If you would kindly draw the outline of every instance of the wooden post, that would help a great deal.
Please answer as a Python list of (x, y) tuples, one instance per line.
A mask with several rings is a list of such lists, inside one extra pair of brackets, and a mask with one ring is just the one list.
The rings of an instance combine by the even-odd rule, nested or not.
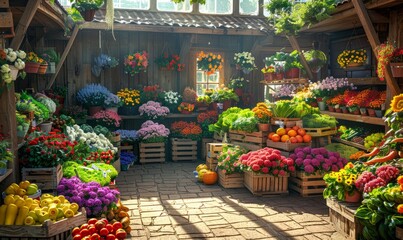
[(52, 77), (46, 88), (46, 89), (50, 89), (55, 81), (58, 74), (63, 64), (66, 59), (69, 52), (74, 42), (78, 32), (80, 26), (76, 25), (75, 26), (65, 49), (64, 50), (60, 60), (56, 68), (56, 72), (55, 73)]
[[(370, 18), (368, 14), (368, 12), (362, 0), (352, 0), (352, 2), (359, 18), (362, 25), (376, 57), (376, 52), (375, 50), (378, 45), (380, 45), (380, 41), (378, 36), (374, 28)], [(392, 96), (397, 95), (401, 93), (400, 87), (398, 85), (396, 81), (392, 76), (391, 71), (389, 67), (387, 67), (385, 73), (385, 77), (387, 85), (390, 89), (390, 94), (391, 92)]]
[(290, 43), (294, 50), (297, 50), (301, 58), (301, 63), (304, 67), (305, 68), (307, 73), (310, 80), (314, 80), (314, 77), (310, 68), (302, 52), (298, 42), (295, 36), (287, 36), (288, 39)]
[(26, 4), (25, 10), (16, 28), (16, 32), (15, 36), (12, 40), (11, 45), (10, 43), (10, 48), (16, 49), (20, 49), (19, 48), (24, 38), (26, 32), (38, 8), (42, 1), (36, 0), (38, 1), (28, 1), (27, 6)]

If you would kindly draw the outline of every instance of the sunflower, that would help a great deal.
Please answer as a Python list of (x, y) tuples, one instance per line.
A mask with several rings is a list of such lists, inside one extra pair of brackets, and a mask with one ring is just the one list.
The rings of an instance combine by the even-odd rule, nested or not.
[(391, 102), (391, 107), (392, 111), (397, 112), (403, 111), (403, 94), (398, 95), (394, 96)]

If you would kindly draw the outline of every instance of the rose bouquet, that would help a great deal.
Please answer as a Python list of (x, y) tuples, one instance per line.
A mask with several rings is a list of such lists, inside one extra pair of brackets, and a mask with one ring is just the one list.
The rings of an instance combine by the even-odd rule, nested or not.
[(252, 151), (248, 153), (241, 155), (240, 159), (241, 165), (241, 169), (245, 171), (252, 171), (258, 173), (269, 174), (275, 176), (283, 176), (281, 177), (287, 176), (287, 173), (295, 171), (294, 160), (281, 155), (281, 151), (267, 147), (256, 151)]
[(155, 59), (155, 62), (159, 67), (167, 69), (169, 71), (177, 71), (179, 72), (183, 70), (185, 64), (181, 64), (179, 55), (175, 54), (169, 55), (167, 53), (163, 53), (161, 56)]
[(102, 213), (106, 213), (112, 208), (116, 206), (114, 205), (118, 202), (118, 198), (120, 194), (117, 190), (112, 190), (108, 187), (102, 187), (99, 183), (95, 182), (83, 183), (80, 179), (76, 177), (69, 178), (71, 179), (64, 178), (61, 180), (57, 188), (58, 195), (64, 195), (69, 202), (77, 203), (80, 208), (84, 206), (88, 217), (100, 217)]
[(139, 107), (139, 111), (141, 116), (144, 116), (149, 119), (156, 119), (161, 118), (167, 116), (170, 112), (168, 108), (161, 105), (161, 103), (156, 102), (152, 101), (148, 101), (148, 102), (144, 104)]
[(222, 69), (222, 63), (224, 62), (224, 58), (223, 60), (220, 54), (216, 55), (212, 53), (205, 53), (202, 51), (198, 54), (197, 59), (197, 64), (198, 68), (207, 72), (207, 76), (208, 75), (214, 74), (216, 70)]
[(142, 71), (146, 72), (146, 70), (148, 66), (148, 54), (145, 50), (141, 52), (136, 52), (133, 54), (127, 56), (124, 60), (124, 69), (125, 73), (129, 74), (132, 76)]
[(93, 117), (96, 123), (97, 124), (105, 127), (109, 129), (112, 129), (116, 128), (120, 126), (121, 118), (116, 112), (108, 110), (102, 110), (104, 111), (97, 112)]
[(345, 50), (337, 56), (337, 61), (341, 68), (345, 68), (353, 64), (361, 64), (365, 63), (367, 59), (366, 50), (364, 49), (355, 49), (351, 50)]
[(145, 143), (164, 142), (165, 142), (168, 137), (171, 131), (162, 124), (155, 123), (150, 120), (148, 120), (142, 124), (140, 130), (138, 130), (137, 134), (140, 140)]
[(256, 69), (255, 60), (255, 59), (250, 52), (243, 52), (239, 53), (235, 53), (234, 60), (234, 64), (235, 64), (237, 69), (240, 70), (245, 71), (243, 72), (248, 73)]
[(218, 168), (224, 170), (222, 171), (226, 174), (230, 174), (238, 172), (242, 172), (241, 167), (240, 156), (248, 152), (247, 151), (247, 150), (242, 148), (239, 146), (232, 146), (224, 145), (222, 151), (218, 157), (217, 162), (218, 160)]
[(177, 121), (171, 124), (171, 134), (175, 137), (188, 138), (196, 141), (200, 140), (202, 131), (201, 127), (196, 123), (194, 122)]

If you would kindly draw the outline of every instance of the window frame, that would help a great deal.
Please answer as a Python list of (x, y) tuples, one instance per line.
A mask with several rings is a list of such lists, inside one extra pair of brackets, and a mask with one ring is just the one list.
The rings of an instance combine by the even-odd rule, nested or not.
[[(257, 0), (257, 10), (256, 14), (250, 14), (242, 13), (241, 8), (242, 10), (241, 5), (241, 1), (243, 0), (239, 0), (238, 2), (239, 4), (238, 9), (239, 7), (239, 15), (244, 16), (252, 16), (256, 17), (259, 16), (260, 12), (260, 2), (261, 1)], [(234, 5), (234, 2), (233, 3)]]
[[(153, 1), (157, 1), (155, 0), (148, 0), (148, 8), (135, 8), (119, 7), (115, 7), (114, 5), (114, 9), (125, 10), (136, 10), (147, 11), (151, 10), (152, 2)], [(112, 0), (114, 1), (116, 0)]]
[[(178, 11), (162, 10), (158, 9), (158, 0), (149, 0), (151, 1), (155, 1), (155, 7), (157, 12), (165, 12), (180, 13), (192, 13), (194, 9), (194, 8), (193, 4), (190, 4), (190, 10), (188, 11)], [(172, 3), (177, 5), (177, 3), (173, 3), (172, 1)], [(190, 0), (189, 1), (190, 3)]]
[[(208, 15), (234, 15), (234, 9), (235, 11), (234, 2), (235, 4), (234, 0), (229, 0), (233, 2), (230, 4), (231, 8), (231, 11), (228, 13), (215, 13), (217, 12), (212, 13), (207, 11), (208, 12), (202, 12), (201, 9), (201, 5), (199, 4), (198, 8), (198, 12), (199, 14)], [(215, 0), (214, 0), (216, 4), (221, 0)], [(207, 4), (205, 5), (207, 9)]]
[[(198, 82), (197, 79), (198, 72), (204, 72), (205, 75), (206, 73), (206, 72), (202, 70), (199, 70), (197, 66), (197, 56), (200, 51), (195, 51), (194, 58), (194, 65), (195, 63), (194, 70), (194, 77), (195, 75), (194, 82), (194, 86), (197, 93), (197, 86), (201, 84), (206, 84), (208, 88), (209, 83), (207, 82)], [(224, 69), (224, 65), (223, 68), (222, 68), (217, 71), (219, 74), (218, 79), (218, 83), (210, 83), (211, 84), (218, 85), (219, 88), (225, 82)], [(223, 59), (225, 56), (225, 52), (217, 51), (208, 51), (210, 54), (210, 52), (217, 55), (218, 54), (220, 54), (222, 57)], [(204, 96), (204, 94), (202, 95), (198, 95), (200, 96)], [(207, 79), (208, 81), (208, 77), (207, 75)], [(225, 64), (224, 62), (223, 64)]]

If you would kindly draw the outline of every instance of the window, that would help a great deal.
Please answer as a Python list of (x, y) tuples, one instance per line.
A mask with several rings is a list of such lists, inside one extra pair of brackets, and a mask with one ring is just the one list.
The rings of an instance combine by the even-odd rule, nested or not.
[(116, 8), (129, 9), (137, 9), (148, 10), (150, 7), (150, 0), (113, 0), (115, 9)]
[(259, 13), (259, 0), (240, 0), (239, 3), (239, 10), (241, 15), (253, 15), (257, 16)]
[(193, 9), (191, 3), (190, 5), (190, 0), (185, 0), (185, 2), (181, 3), (174, 3), (170, 0), (157, 0), (157, 10), (162, 11), (181, 12), (191, 12), (192, 10)]
[(199, 10), (201, 13), (210, 14), (232, 14), (233, 10), (233, 0), (206, 0), (206, 4), (204, 5), (199, 5)]
[(220, 72), (218, 71), (214, 74), (212, 74), (208, 76), (206, 72), (201, 70), (197, 70), (196, 75), (196, 92), (198, 96), (203, 96), (204, 94), (204, 90), (209, 89), (217, 89), (220, 85)]
[(69, 7), (73, 4), (69, 1), (71, 0), (59, 0), (59, 3), (63, 6)]
[[(264, 10), (263, 12), (264, 16), (267, 16), (265, 17), (269, 16), (269, 12), (267, 11), (265, 6), (264, 5), (268, 4), (270, 1), (271, 0), (264, 0), (264, 4), (263, 5)], [(300, 3), (304, 3), (308, 0), (294, 0), (294, 4)]]

